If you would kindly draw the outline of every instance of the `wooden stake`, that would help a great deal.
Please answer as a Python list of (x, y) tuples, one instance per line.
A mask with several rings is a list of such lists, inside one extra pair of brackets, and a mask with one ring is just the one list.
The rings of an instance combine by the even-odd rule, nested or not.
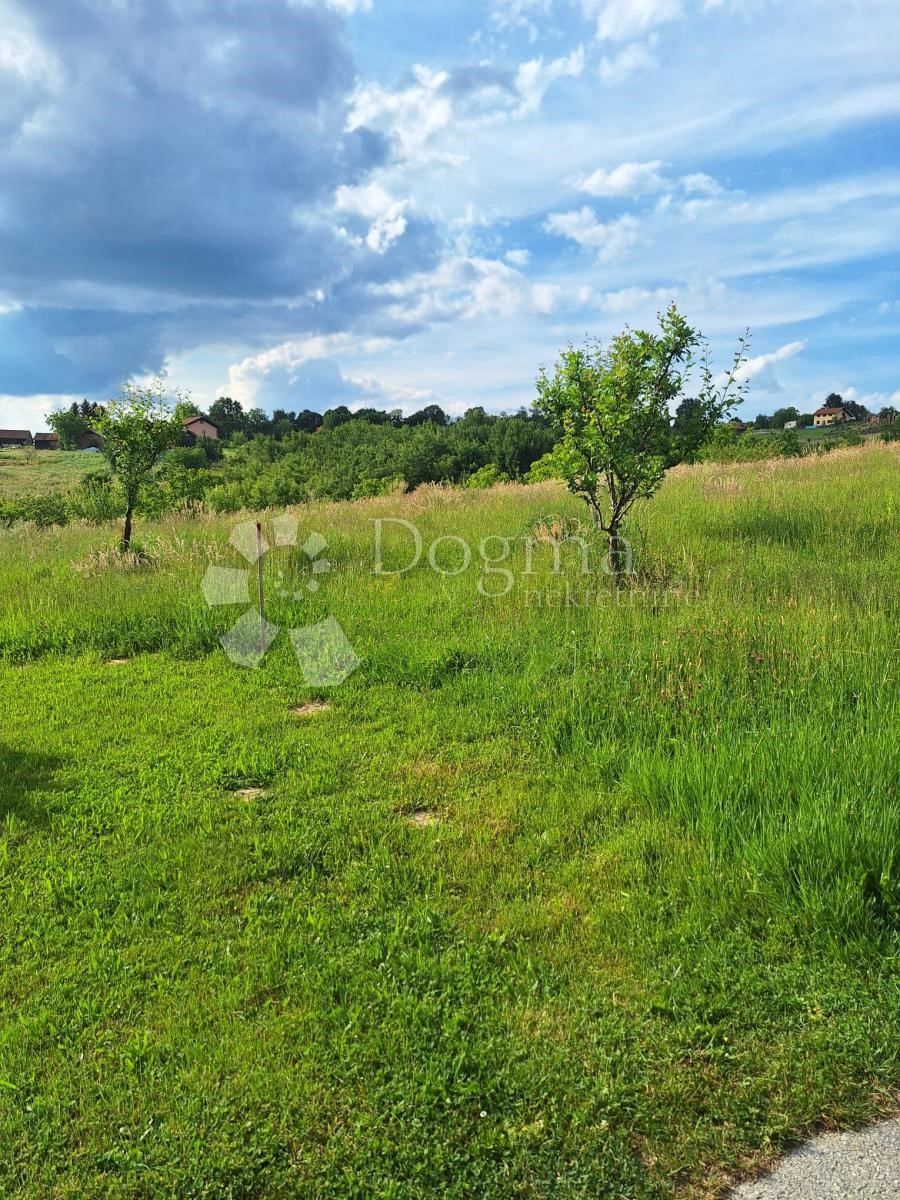
[(259, 647), (260, 659), (265, 654), (265, 639), (264, 630), (265, 626), (264, 613), (264, 598), (263, 567), (264, 549), (261, 523), (256, 521), (257, 555), (258, 599), (260, 620), (259, 633)]

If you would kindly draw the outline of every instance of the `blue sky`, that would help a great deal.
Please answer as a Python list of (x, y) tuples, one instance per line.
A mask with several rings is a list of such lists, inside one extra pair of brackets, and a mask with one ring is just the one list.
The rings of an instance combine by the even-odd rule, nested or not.
[(746, 416), (790, 404), (809, 411), (834, 389), (877, 408), (900, 396), (900, 13), (895, 0), (504, 0), (415, 3), (394, 0), (39, 0), (0, 0), (0, 424), (43, 427), (43, 413), (74, 398), (106, 399), (125, 380), (164, 375), (203, 405), (223, 393), (264, 409), (372, 405), (411, 410), (436, 401), (455, 414), (477, 403), (497, 412), (531, 402), (536, 369), (570, 339), (648, 323), (671, 298), (708, 337), (722, 366), (745, 326), (753, 331)]

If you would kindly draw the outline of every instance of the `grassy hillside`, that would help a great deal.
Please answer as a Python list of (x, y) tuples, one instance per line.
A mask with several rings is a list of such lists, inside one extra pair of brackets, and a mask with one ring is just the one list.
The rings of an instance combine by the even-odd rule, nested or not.
[(85, 475), (105, 469), (102, 455), (88, 451), (0, 450), (0, 497), (39, 496), (55, 492), (67, 491), (76, 486)]
[[(209, 565), (242, 566), (228, 540), (235, 518), (170, 520), (137, 529), (152, 562), (124, 564), (110, 552), (114, 528), (0, 529), (0, 979), (0, 1193), (25, 1197), (537, 1197), (570, 1198), (706, 1196), (819, 1121), (852, 1121), (895, 1106), (900, 1080), (896, 1015), (900, 1007), (900, 695), (897, 676), (900, 599), (900, 452), (880, 445), (819, 458), (677, 471), (632, 528), (638, 574), (618, 594), (599, 570), (582, 577), (576, 546), (565, 547), (558, 576), (543, 531), (572, 528), (580, 507), (553, 484), (472, 493), (427, 487), (412, 495), (298, 509), (301, 539), (321, 532), (332, 568), (311, 592), (309, 560), (295, 547), (265, 557), (268, 615), (283, 631), (256, 671), (232, 665), (216, 643), (243, 607), (207, 609), (199, 585)], [(362, 659), (358, 670), (331, 692), (305, 685), (284, 630), (336, 616)], [(374, 518), (411, 521), (424, 539), (421, 563), (402, 577), (372, 574)], [(471, 546), (471, 565), (451, 577), (428, 565), (428, 546), (451, 535)], [(481, 541), (509, 537), (512, 582), (483, 570)], [(386, 565), (408, 561), (409, 528), (385, 526)], [(441, 542), (432, 558), (448, 572), (463, 563), (461, 543)], [(317, 698), (331, 707), (293, 713)]]

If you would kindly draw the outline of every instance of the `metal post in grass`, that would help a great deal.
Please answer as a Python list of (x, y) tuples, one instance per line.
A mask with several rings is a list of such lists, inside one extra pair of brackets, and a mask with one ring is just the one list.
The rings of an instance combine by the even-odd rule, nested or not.
[(256, 522), (257, 575), (259, 612), (259, 647), (260, 659), (264, 655), (265, 651), (264, 588), (263, 577), (263, 569), (264, 547), (261, 522)]

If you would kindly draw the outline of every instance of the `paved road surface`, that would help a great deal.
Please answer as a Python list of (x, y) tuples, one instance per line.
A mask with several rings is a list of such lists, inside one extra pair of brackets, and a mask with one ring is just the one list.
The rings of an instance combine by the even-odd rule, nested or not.
[(900, 1200), (900, 1118), (855, 1132), (821, 1135), (787, 1156), (770, 1175), (742, 1186), (732, 1193), (732, 1200)]

